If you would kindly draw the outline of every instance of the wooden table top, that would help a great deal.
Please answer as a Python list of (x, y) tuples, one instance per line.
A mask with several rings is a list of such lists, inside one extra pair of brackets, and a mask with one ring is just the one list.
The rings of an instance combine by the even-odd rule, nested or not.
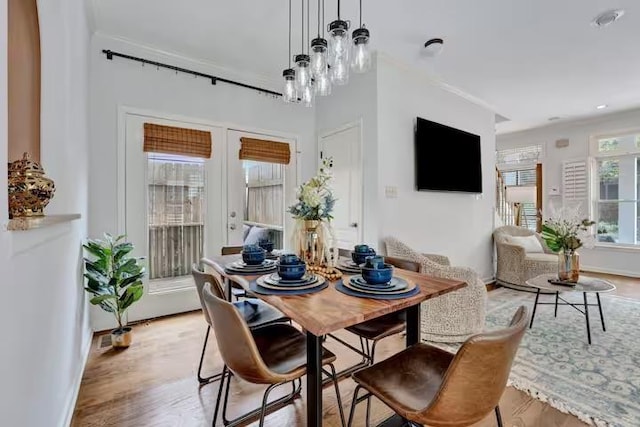
[[(350, 296), (342, 293), (335, 289), (334, 282), (330, 282), (327, 288), (319, 292), (311, 294), (291, 296), (281, 296), (254, 294), (255, 296), (277, 308), (305, 329), (318, 336), (327, 334), (390, 313), (402, 310), (427, 300), (465, 287), (466, 283), (462, 281), (438, 278), (423, 274), (395, 268), (394, 275), (414, 283), (419, 286), (420, 292), (414, 296), (396, 300), (380, 300)], [(210, 258), (208, 263), (214, 263), (223, 269), (226, 264), (241, 258), (237, 255), (229, 255)], [(248, 283), (260, 276), (226, 276), (248, 289)], [(348, 280), (349, 275), (343, 274), (343, 280)]]

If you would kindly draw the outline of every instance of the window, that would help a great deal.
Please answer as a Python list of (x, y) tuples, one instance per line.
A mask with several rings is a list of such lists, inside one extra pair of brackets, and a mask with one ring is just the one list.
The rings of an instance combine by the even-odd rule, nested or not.
[(594, 156), (592, 186), (594, 190), (593, 215), (597, 225), (597, 239), (600, 243), (622, 245), (640, 245), (640, 132), (636, 132), (597, 138), (592, 142), (592, 152)]
[(167, 290), (183, 286), (173, 279), (191, 275), (191, 265), (198, 262), (203, 255), (204, 243), (204, 202), (205, 186), (204, 159), (166, 154), (148, 153), (147, 161), (148, 207), (149, 277), (151, 291)]
[(245, 226), (253, 226), (265, 229), (265, 234), (259, 238), (267, 238), (274, 243), (276, 249), (283, 249), (284, 198), (284, 171), (285, 165), (281, 164), (243, 160), (243, 169), (245, 177), (245, 188), (246, 186), (244, 221)]
[(542, 161), (543, 153), (543, 145), (530, 145), (532, 146), (527, 146), (515, 148), (509, 148), (496, 151), (496, 162), (498, 169), (502, 170), (507, 168), (525, 165), (534, 165)]
[[(531, 187), (536, 187), (536, 168), (532, 169), (520, 169), (501, 171), (501, 175), (503, 179), (504, 185), (508, 187), (516, 186)], [(537, 211), (535, 203), (521, 203), (521, 214), (520, 225), (531, 230), (536, 231), (537, 223)]]

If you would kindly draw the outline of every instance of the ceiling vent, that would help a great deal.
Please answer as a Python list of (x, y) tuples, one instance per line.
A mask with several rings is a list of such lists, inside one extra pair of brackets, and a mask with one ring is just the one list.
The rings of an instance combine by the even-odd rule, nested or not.
[(622, 17), (624, 15), (625, 11), (621, 9), (615, 10), (609, 10), (602, 13), (595, 17), (592, 21), (592, 25), (599, 28), (603, 28), (612, 24)]

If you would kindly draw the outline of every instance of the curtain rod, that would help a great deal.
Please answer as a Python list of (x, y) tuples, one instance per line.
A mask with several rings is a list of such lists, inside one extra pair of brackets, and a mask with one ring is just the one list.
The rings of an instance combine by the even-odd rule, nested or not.
[(114, 56), (117, 57), (133, 61), (151, 65), (162, 68), (164, 68), (198, 77), (202, 77), (211, 80), (211, 84), (214, 85), (218, 82), (221, 82), (241, 87), (276, 96), (282, 96), (282, 94), (271, 90), (223, 78), (176, 66), (139, 57), (129, 55), (109, 50), (101, 50), (108, 60), (112, 60)]

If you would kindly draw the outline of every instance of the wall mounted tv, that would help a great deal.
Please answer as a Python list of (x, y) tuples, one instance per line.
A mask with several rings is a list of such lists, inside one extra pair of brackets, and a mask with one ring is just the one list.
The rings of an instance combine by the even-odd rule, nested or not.
[(416, 185), (418, 191), (454, 191), (459, 192), (482, 193), (482, 177), (480, 136), (424, 119), (418, 117), (415, 136), (415, 151)]

